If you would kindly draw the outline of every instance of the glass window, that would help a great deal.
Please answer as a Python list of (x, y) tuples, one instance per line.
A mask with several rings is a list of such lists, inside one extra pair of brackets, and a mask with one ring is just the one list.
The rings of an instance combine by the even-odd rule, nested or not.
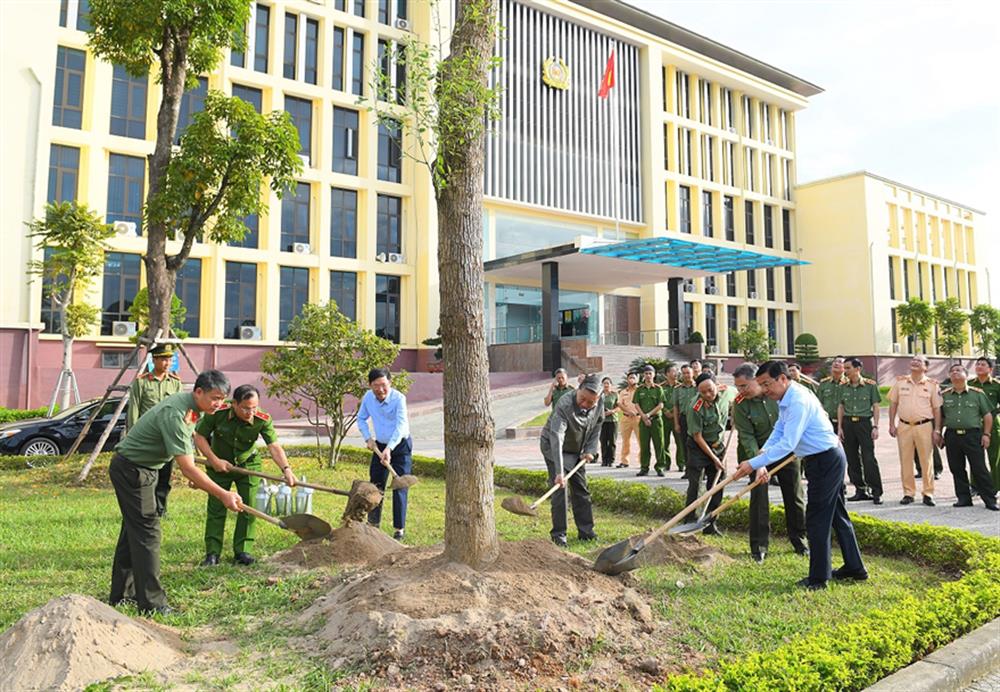
[(257, 214), (253, 214), (244, 218), (243, 222), (247, 229), (243, 237), (240, 241), (232, 241), (228, 243), (231, 247), (239, 247), (257, 249), (259, 240), (259, 218)]
[(280, 292), (279, 338), (283, 339), (287, 338), (289, 328), (293, 319), (300, 314), (303, 306), (308, 302), (309, 268), (280, 267)]
[(727, 307), (727, 324), (728, 336), (727, 351), (731, 353), (734, 352), (732, 341), (733, 337), (739, 329), (738, 316), (738, 308), (731, 305)]
[(318, 52), (318, 36), (319, 24), (318, 20), (312, 19), (307, 19), (306, 24), (304, 73), (303, 78), (306, 83), (313, 84), (317, 84)]
[(81, 129), (82, 125), (82, 106), (85, 75), (86, 55), (84, 51), (59, 46), (57, 50), (53, 115), (52, 125), (70, 128)]
[(755, 244), (754, 215), (754, 203), (750, 201), (744, 201), (745, 213), (745, 243), (749, 245)]
[[(73, 24), (78, 31), (86, 31), (90, 28), (89, 19), (89, 0), (79, 0), (77, 7), (77, 14)], [(61, 0), (60, 7), (59, 25), (63, 27), (69, 26), (71, 20), (69, 9), (69, 0)]]
[(496, 259), (529, 251), (572, 242), (578, 236), (597, 237), (596, 229), (590, 226), (569, 224), (520, 215), (495, 213)]
[(791, 213), (789, 209), (783, 209), (782, 214), (783, 249), (786, 251), (792, 251), (792, 240), (791, 217)]
[(135, 223), (138, 234), (142, 233), (142, 212), (144, 200), (144, 184), (145, 160), (139, 157), (111, 154), (109, 161), (109, 172), (106, 222), (127, 221)]
[(333, 154), (332, 171), (352, 175), (357, 175), (358, 169), (359, 116), (357, 111), (338, 107), (334, 107), (333, 132)]
[(693, 332), (696, 331), (694, 323), (694, 304), (690, 302), (684, 302), (684, 320), (685, 326), (684, 339), (684, 343), (688, 343)]
[(193, 89), (185, 91), (182, 97), (176, 132), (175, 142), (179, 144), (182, 136), (189, 125), (193, 120), (194, 115), (204, 110), (204, 102), (207, 95), (208, 81), (207, 77), (198, 77), (198, 86)]
[(888, 267), (889, 287), (890, 299), (895, 300), (896, 298), (896, 292), (895, 269), (893, 257), (888, 257)]
[(267, 73), (269, 68), (269, 30), (270, 8), (264, 5), (256, 4), (254, 55), (254, 70), (260, 72)]
[(909, 262), (903, 258), (902, 262), (903, 274), (903, 278), (904, 300), (909, 300), (910, 296), (909, 273)]
[[(60, 289), (65, 282), (66, 276), (61, 274), (54, 281), (47, 275), (42, 277), (42, 295), (40, 317), (40, 321), (44, 324), (42, 332), (49, 333), (61, 333), (61, 319), (59, 310), (54, 308), (51, 298), (51, 291), (54, 284), (57, 290)], [(52, 257), (54, 250), (47, 246), (44, 250), (44, 259), (47, 261)]]
[(754, 299), (758, 298), (757, 289), (757, 279), (756, 270), (747, 270), (747, 290), (749, 299)]
[(354, 32), (352, 40), (352, 51), (351, 66), (352, 76), (351, 93), (359, 96), (363, 95), (364, 81), (364, 35), (360, 33)]
[(775, 300), (775, 274), (773, 268), (768, 268), (765, 270), (766, 286), (766, 294), (767, 300), (771, 301)]
[(726, 275), (726, 295), (730, 297), (734, 297), (737, 295), (736, 278), (736, 272), (731, 272)]
[(312, 110), (312, 104), (311, 100), (285, 96), (285, 109), (290, 115), (293, 123), (297, 130), (300, 144), (299, 154), (308, 158), (311, 166), (311, 156), (312, 136), (311, 132)]
[(77, 196), (79, 169), (80, 150), (74, 147), (52, 144), (50, 148), (50, 157), (47, 202), (70, 202), (75, 200)]
[(330, 299), (336, 303), (340, 312), (352, 320), (356, 320), (357, 282), (357, 274), (353, 272), (330, 271)]
[(728, 241), (735, 241), (734, 201), (732, 196), (724, 196), (723, 216), (725, 239)]
[(708, 125), (713, 125), (712, 112), (713, 100), (711, 83), (704, 79), (699, 79), (700, 103), (700, 118), (702, 122)]
[(356, 16), (363, 17), (365, 16), (365, 0), (352, 0), (352, 4), (353, 12)]
[(256, 88), (234, 83), (232, 87), (232, 96), (237, 97), (253, 106), (258, 113), (262, 113), (262, 91)]
[(764, 219), (764, 242), (766, 247), (770, 248), (774, 248), (773, 217), (773, 207), (769, 205), (763, 205)]
[(378, 195), (377, 206), (377, 253), (401, 253), (402, 200), (397, 197), (386, 195)]
[(105, 256), (103, 282), (101, 335), (111, 335), (113, 321), (130, 321), (129, 311), (135, 297), (139, 290), (141, 255), (115, 252), (107, 252)]
[(234, 46), (230, 48), (230, 65), (242, 68), (246, 66), (246, 52), (236, 47), (235, 42), (239, 40), (246, 40), (246, 33), (247, 27), (244, 26), (242, 31), (234, 32)]
[(378, 179), (391, 182), (401, 182), (401, 151), (400, 142), (402, 134), (401, 127), (398, 123), (383, 123), (379, 123), (378, 134)]
[(722, 88), (720, 93), (722, 98), (722, 105), (723, 127), (732, 132), (735, 132), (736, 118), (735, 120), (733, 95), (731, 90), (727, 88)]
[(330, 252), (331, 256), (357, 258), (357, 192), (353, 190), (331, 188), (331, 215), (330, 219), (331, 235), (331, 245)]
[(785, 301), (791, 303), (794, 297), (793, 291), (792, 268), (787, 266), (784, 269), (784, 285)]
[(686, 118), (690, 118), (689, 91), (689, 76), (685, 73), (678, 70), (676, 73), (676, 96), (677, 114)]
[[(777, 314), (777, 309), (767, 309), (767, 327), (768, 337), (774, 341), (777, 345), (778, 335)], [(775, 348), (777, 351), (777, 346)]]
[(691, 233), (690, 187), (685, 186), (679, 186), (679, 214), (680, 232), (685, 233)]
[(391, 22), (389, 20), (390, 10), (390, 0), (378, 0), (378, 22), (387, 25)]
[(758, 309), (754, 307), (748, 307), (748, 322), (757, 322), (759, 327), (758, 314)]
[(791, 311), (786, 311), (786, 341), (787, 345), (786, 352), (793, 353), (796, 334), (795, 333), (795, 314)]
[(715, 181), (714, 154), (714, 137), (707, 135), (702, 135), (701, 163), (702, 167), (702, 177), (710, 181)]
[(310, 195), (311, 189), (309, 183), (297, 182), (294, 195), (287, 195), (282, 199), (281, 230), (281, 250), (286, 251), (292, 251), (294, 243), (310, 243), (309, 225), (310, 215)]
[(252, 326), (256, 324), (257, 287), (257, 266), (252, 263), (226, 262), (225, 291), (224, 338), (239, 339), (241, 326)]
[(396, 0), (396, 17), (402, 19), (406, 19), (407, 15), (407, 0)]
[(197, 258), (188, 258), (182, 267), (177, 273), (176, 278), (175, 293), (181, 301), (186, 309), (186, 315), (185, 320), (181, 328), (188, 333), (190, 337), (200, 337), (200, 305), (202, 260)]
[(702, 191), (702, 217), (703, 235), (707, 237), (712, 237), (714, 232), (713, 223), (713, 206), (712, 193), (709, 191)]
[(284, 45), (283, 76), (289, 79), (295, 79), (296, 75), (297, 33), (298, 19), (298, 15), (287, 13), (285, 14)]
[(705, 303), (705, 335), (706, 345), (713, 348), (717, 347), (717, 305), (713, 303)]
[(400, 277), (387, 275), (376, 275), (375, 318), (376, 326), (375, 331), (376, 335), (395, 343), (400, 343)]
[(145, 139), (145, 127), (147, 84), (147, 76), (135, 77), (129, 74), (123, 65), (115, 65), (113, 71), (110, 129), (111, 134), (140, 139)]
[(333, 54), (332, 89), (339, 91), (344, 91), (344, 74), (345, 58), (344, 54), (345, 44), (345, 29), (338, 27), (334, 27), (333, 42)]
[(744, 179), (746, 187), (751, 190), (756, 190), (755, 161), (755, 151), (747, 146), (745, 149), (745, 174)]

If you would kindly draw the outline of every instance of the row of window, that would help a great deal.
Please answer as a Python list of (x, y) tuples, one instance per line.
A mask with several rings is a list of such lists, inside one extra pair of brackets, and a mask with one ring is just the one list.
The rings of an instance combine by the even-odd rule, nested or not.
[[(765, 277), (763, 294), (758, 291), (758, 270), (745, 270), (745, 296), (751, 299), (765, 299), (769, 301), (776, 301), (776, 268), (763, 269)], [(723, 294), (729, 297), (737, 297), (737, 272), (728, 272), (723, 278), (714, 276), (705, 278), (704, 289), (706, 294), (711, 295)], [(792, 267), (787, 266), (782, 268), (784, 289), (783, 300), (790, 303), (794, 301), (794, 292)], [(724, 288), (719, 286), (724, 283)]]
[[(942, 267), (940, 272), (934, 267), (922, 262), (890, 256), (888, 260), (889, 299), (907, 301), (913, 295), (925, 300), (925, 267), (930, 276), (929, 286), (931, 303), (935, 303), (940, 299), (945, 300), (949, 298), (949, 286), (955, 285), (957, 294), (955, 297), (965, 304), (961, 306), (972, 310), (976, 301), (976, 272), (964, 272), (957, 269), (954, 284), (952, 280), (952, 269), (946, 266)], [(897, 265), (902, 267), (901, 293), (897, 288)], [(965, 292), (962, 291), (961, 281), (963, 272), (965, 275)], [(916, 265), (916, 276), (912, 276), (912, 268)], [(916, 294), (910, 290), (915, 281)], [(939, 275), (941, 279), (941, 289), (939, 292)]]
[[(700, 136), (698, 167), (694, 167), (693, 129), (680, 127), (676, 129), (677, 167), (670, 166), (670, 154), (672, 145), (671, 124), (664, 124), (664, 168), (684, 175), (697, 176), (712, 182), (718, 182), (731, 186), (739, 185), (746, 189), (774, 197), (780, 194), (783, 199), (791, 200), (792, 186), (792, 176), (791, 159), (776, 156), (767, 152), (762, 153), (751, 147), (727, 140), (721, 142), (719, 152), (716, 152), (716, 137), (705, 133)], [(742, 168), (737, 167), (737, 152), (741, 147), (743, 151)], [(716, 165), (717, 157), (721, 162), (721, 167)], [(758, 156), (761, 164), (758, 172)]]
[[(714, 209), (719, 193), (705, 190), (701, 192), (701, 234), (707, 237), (718, 237), (728, 241), (736, 242), (736, 225), (734, 209), (734, 197), (722, 194), (721, 235), (716, 233)], [(678, 194), (679, 232), (692, 234), (692, 212), (691, 187), (678, 185)], [(743, 242), (748, 245), (757, 245), (756, 201), (744, 200)], [(763, 245), (767, 248), (775, 249), (775, 218), (777, 206), (761, 204), (763, 211)], [(791, 252), (793, 245), (792, 238), (791, 209), (781, 208), (781, 222), (782, 250)]]
[(916, 212), (908, 208), (900, 208), (893, 204), (888, 204), (887, 230), (889, 247), (917, 252), (947, 259), (955, 258), (959, 262), (975, 263), (974, 227), (934, 215), (921, 212)]
[[(719, 334), (719, 319), (726, 319), (727, 339), (724, 351), (731, 353), (736, 352), (732, 344), (733, 335), (745, 325), (739, 319), (739, 307), (731, 305), (727, 306), (713, 303), (705, 303), (703, 307), (704, 313), (704, 327), (703, 334), (706, 345), (710, 351), (718, 351), (720, 347)], [(747, 322), (756, 322), (765, 329), (768, 335), (776, 344), (775, 352), (782, 352), (780, 334), (781, 322), (778, 309), (760, 309), (750, 306), (747, 310)], [(784, 352), (792, 352), (796, 335), (795, 326), (795, 313), (791, 311), (784, 311), (784, 325), (785, 331)], [(694, 316), (694, 307), (692, 303), (685, 303), (686, 320), (690, 330), (695, 331)]]

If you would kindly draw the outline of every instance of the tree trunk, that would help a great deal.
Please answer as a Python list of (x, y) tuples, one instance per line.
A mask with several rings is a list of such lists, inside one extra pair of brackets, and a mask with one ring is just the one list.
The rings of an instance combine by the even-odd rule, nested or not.
[[(67, 316), (67, 309), (64, 303), (59, 310), (63, 327), (62, 330), (62, 344), (63, 348), (62, 359), (62, 369), (63, 373), (72, 373), (72, 352), (74, 339), (68, 332), (66, 324)], [(71, 400), (72, 388), (72, 379), (61, 378), (62, 391), (59, 403), (60, 410), (66, 411), (72, 404)]]
[[(445, 169), (453, 173), (437, 190), (439, 235), (440, 317), (444, 367), (443, 376), (445, 458), (446, 468), (445, 555), (450, 560), (480, 568), (496, 560), (499, 550), (495, 522), (493, 472), (494, 422), (492, 417), (488, 377), (489, 367), (484, 325), (482, 243), (484, 132), (481, 128), (475, 138), (445, 131), (440, 132), (439, 156), (447, 156)], [(450, 61), (472, 55), (487, 61), (493, 52), (495, 6), (485, 20), (463, 21), (469, 0), (457, 2), (456, 31), (452, 38)], [(485, 86), (489, 71), (484, 69), (479, 77)], [(492, 0), (477, 4), (491, 9)]]

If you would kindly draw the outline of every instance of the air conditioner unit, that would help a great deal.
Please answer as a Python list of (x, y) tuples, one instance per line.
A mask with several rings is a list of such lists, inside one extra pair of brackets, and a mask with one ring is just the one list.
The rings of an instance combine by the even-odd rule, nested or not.
[(710, 295), (717, 295), (719, 290), (715, 287), (713, 286), (711, 287), (706, 288), (706, 293)]
[(737, 132), (737, 128), (733, 126), (730, 126), (727, 128), (729, 133), (736, 134)]
[(180, 152), (181, 148), (179, 144), (175, 144), (171, 146), (171, 152), (172, 154), (176, 154)]
[(401, 264), (405, 263), (404, 256), (400, 253), (388, 253), (387, 258), (388, 263), (394, 263)]
[(758, 294), (756, 291), (752, 291), (750, 292), (749, 293), (749, 298), (754, 300), (758, 299)]
[(693, 281), (685, 281), (682, 285), (682, 290), (685, 292), (693, 292), (695, 287)]
[(387, 254), (383, 252), (379, 253), (375, 256), (375, 260), (378, 262), (386, 262), (387, 260)]
[(245, 325), (240, 327), (239, 332), (239, 336), (240, 340), (245, 340), (258, 341), (262, 339), (262, 335), (261, 328), (253, 325)]
[(898, 354), (902, 352), (901, 344), (897, 342), (893, 342), (895, 343), (892, 343), (892, 351), (894, 354)]
[(135, 336), (137, 332), (137, 325), (135, 322), (127, 321), (114, 321), (112, 324), (112, 335), (118, 337), (128, 337)]
[(408, 20), (403, 18), (396, 18), (393, 25), (397, 29), (404, 31), (410, 31), (410, 26)]
[(774, 143), (772, 139), (767, 139), (766, 142), (767, 145), (774, 145)]
[(137, 234), (137, 226), (135, 222), (121, 221), (114, 222), (112, 227), (115, 234), (124, 237), (135, 237)]
[(292, 252), (295, 254), (311, 254), (311, 247), (309, 243), (295, 242), (292, 246)]
[(311, 167), (311, 159), (309, 155), (300, 154), (299, 157), (304, 167), (308, 168)]

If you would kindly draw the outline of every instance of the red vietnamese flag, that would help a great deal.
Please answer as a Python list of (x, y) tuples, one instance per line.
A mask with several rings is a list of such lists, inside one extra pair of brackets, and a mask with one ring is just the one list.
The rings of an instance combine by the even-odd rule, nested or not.
[(615, 54), (613, 49), (606, 64), (602, 79), (600, 89), (598, 93), (598, 98), (605, 99), (608, 97), (610, 90), (615, 84)]

